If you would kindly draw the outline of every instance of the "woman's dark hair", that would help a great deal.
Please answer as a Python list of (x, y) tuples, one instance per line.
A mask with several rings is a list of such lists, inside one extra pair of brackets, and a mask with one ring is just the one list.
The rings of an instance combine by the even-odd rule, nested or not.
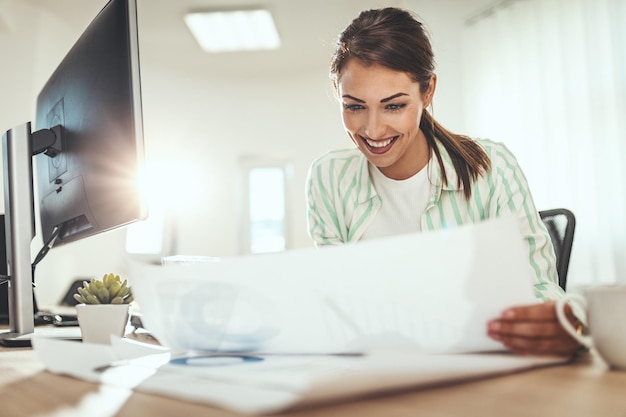
[[(339, 36), (330, 67), (331, 80), (335, 89), (342, 70), (351, 59), (357, 59), (366, 65), (378, 64), (397, 71), (407, 73), (415, 82), (419, 83), (422, 94), (426, 93), (434, 73), (434, 56), (429, 38), (423, 25), (408, 11), (397, 8), (390, 7), (363, 11)], [(469, 199), (471, 195), (471, 183), (490, 168), (490, 160), (482, 147), (469, 137), (452, 133), (439, 124), (425, 108), (420, 121), (420, 128), (425, 135), (430, 149), (434, 152), (442, 171), (444, 184), (448, 182), (441, 155), (435, 143), (435, 138), (440, 141), (449, 154), (458, 176), (458, 186), (463, 185), (465, 197)]]

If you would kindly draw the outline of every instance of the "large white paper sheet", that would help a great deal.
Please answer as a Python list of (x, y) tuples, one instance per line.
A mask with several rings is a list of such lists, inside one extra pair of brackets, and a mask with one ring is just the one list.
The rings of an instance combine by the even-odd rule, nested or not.
[(502, 346), (486, 336), (486, 322), (510, 306), (537, 302), (532, 292), (532, 276), (516, 219), (508, 216), (476, 224), (434, 232), (418, 233), (334, 247), (302, 249), (275, 254), (229, 258), (215, 262), (178, 266), (134, 265), (129, 276), (147, 328), (166, 346), (176, 349), (202, 351), (239, 351), (305, 353), (367, 352), (379, 349), (406, 349), (419, 352), (452, 353), (500, 350)]
[(471, 354), (423, 354), (413, 351), (381, 351), (361, 356), (283, 356), (196, 354), (176, 355), (170, 360), (170, 353), (158, 347), (117, 338), (113, 339), (112, 345), (95, 345), (63, 340), (37, 338), (33, 340), (35, 350), (49, 371), (68, 375), (120, 389), (143, 391), (185, 400), (213, 405), (240, 413), (256, 415), (274, 413), (290, 409), (346, 400), (374, 393), (381, 393), (460, 382), (482, 377), (500, 375), (531, 368), (564, 363), (566, 358), (517, 356), (507, 353)]

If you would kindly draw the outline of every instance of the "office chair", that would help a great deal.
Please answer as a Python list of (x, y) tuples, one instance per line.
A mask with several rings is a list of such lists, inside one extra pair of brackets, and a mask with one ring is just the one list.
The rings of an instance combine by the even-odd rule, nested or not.
[(540, 216), (549, 233), (556, 253), (557, 269), (559, 284), (564, 291), (566, 288), (567, 276), (576, 223), (574, 214), (569, 209), (562, 208), (539, 211)]

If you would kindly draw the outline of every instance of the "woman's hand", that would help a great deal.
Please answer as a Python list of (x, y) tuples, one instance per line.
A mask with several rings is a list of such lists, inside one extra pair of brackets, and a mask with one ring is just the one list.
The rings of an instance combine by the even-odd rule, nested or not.
[[(558, 320), (555, 309), (555, 302), (551, 301), (540, 304), (514, 307), (505, 310), (499, 318), (493, 320), (488, 323), (488, 336), (500, 342), (510, 351), (521, 354), (573, 356), (580, 344), (563, 329)], [(566, 305), (565, 311), (568, 318), (575, 328), (578, 323), (571, 310), (570, 306)]]

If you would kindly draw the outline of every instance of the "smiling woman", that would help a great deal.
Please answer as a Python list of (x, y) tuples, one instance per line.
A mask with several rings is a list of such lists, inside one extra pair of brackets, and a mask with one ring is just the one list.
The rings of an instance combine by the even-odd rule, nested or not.
[[(549, 235), (536, 209), (524, 175), (515, 158), (503, 144), (487, 140), (476, 140), (450, 132), (441, 126), (427, 110), (435, 91), (434, 58), (430, 42), (421, 23), (408, 11), (396, 8), (365, 10), (340, 34), (331, 64), (331, 79), (340, 101), (344, 129), (357, 148), (327, 152), (311, 165), (307, 186), (309, 234), (317, 246), (354, 242), (405, 233), (445, 229), (510, 214), (518, 220), (528, 254), (529, 269), (534, 274), (536, 298), (545, 301), (562, 298), (563, 293), (557, 282), (555, 255)], [(579, 345), (559, 326), (552, 303), (510, 308), (492, 321), (486, 330), (490, 336), (514, 352), (571, 355)], [(423, 277), (408, 277), (414, 279), (428, 281)]]

